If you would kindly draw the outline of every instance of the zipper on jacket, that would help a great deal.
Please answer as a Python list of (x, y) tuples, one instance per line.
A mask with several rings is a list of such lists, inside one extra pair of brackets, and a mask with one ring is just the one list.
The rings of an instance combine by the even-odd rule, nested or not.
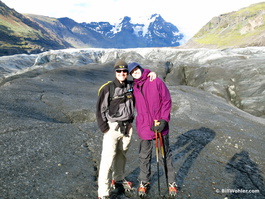
[[(151, 116), (150, 111), (148, 106), (147, 101), (143, 92), (143, 89), (145, 82), (144, 83), (140, 88), (142, 88), (140, 90), (142, 95), (145, 102), (146, 107), (148, 112), (148, 115), (149, 119), (148, 117), (149, 124), (150, 130), (153, 125), (153, 121), (151, 121)], [(152, 139), (155, 137), (150, 137)]]

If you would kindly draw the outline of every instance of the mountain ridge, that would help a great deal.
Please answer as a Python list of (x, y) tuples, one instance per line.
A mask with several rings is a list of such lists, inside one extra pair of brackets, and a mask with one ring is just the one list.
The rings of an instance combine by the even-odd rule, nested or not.
[(121, 19), (120, 23), (112, 25), (108, 22), (79, 23), (67, 17), (61, 18), (57, 18), (46, 16), (31, 14), (21, 14), (10, 8), (0, 1), (0, 32), (1, 36), (0, 45), (0, 56), (26, 53), (26, 54), (43, 52), (49, 50), (53, 50), (71, 48), (88, 48), (92, 47), (97, 48), (126, 48), (149, 47), (168, 47), (179, 46), (182, 42), (181, 40), (185, 37), (183, 33), (180, 32), (176, 26), (164, 20), (158, 13), (151, 16), (149, 24), (138, 23), (134, 24), (128, 15)]
[(253, 4), (248, 7), (244, 8), (237, 11), (226, 13), (216, 17), (214, 17), (205, 25), (182, 47), (185, 48), (233, 48), (237, 47), (260, 46), (265, 46), (265, 1), (260, 3)]
[(42, 26), (38, 23), (8, 7), (0, 1), (0, 33), (1, 37), (0, 46), (0, 55), (7, 54), (15, 54), (23, 52), (24, 53), (36, 53), (44, 51), (51, 48), (56, 49), (67, 48), (71, 46), (59, 38), (51, 32), (46, 28)]
[(0, 1), (0, 33), (1, 37), (0, 44), (0, 56), (26, 53), (26, 54), (43, 52), (48, 50), (52, 50), (72, 48), (128, 48), (151, 47), (165, 47), (188, 48), (238, 48), (252, 46), (265, 46), (265, 2), (257, 3), (233, 12), (223, 14), (213, 18), (205, 25), (190, 39), (186, 43), (186, 38), (184, 33), (180, 32), (176, 26), (164, 20), (160, 14), (154, 14), (137, 21), (128, 16), (121, 18), (117, 23), (111, 24), (108, 22), (101, 22), (79, 23), (67, 17), (61, 18), (30, 14), (21, 14), (10, 8)]

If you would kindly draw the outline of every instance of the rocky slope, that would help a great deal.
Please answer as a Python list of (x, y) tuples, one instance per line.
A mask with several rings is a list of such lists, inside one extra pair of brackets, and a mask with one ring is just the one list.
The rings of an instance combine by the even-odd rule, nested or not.
[(234, 48), (252, 46), (265, 46), (265, 2), (260, 2), (262, 3), (254, 4), (246, 8), (243, 8), (237, 11), (220, 15), (220, 16), (215, 17), (210, 21), (191, 39), (182, 47), (186, 48), (200, 48), (204, 47), (209, 48), (225, 48), (230, 47)]
[(8, 7), (0, 0), (0, 36), (1, 34), (0, 41), (0, 56), (5, 55), (27, 53), (39, 53), (47, 50), (48, 49), (59, 49), (72, 47), (63, 40), (59, 38), (53, 33), (47, 29), (36, 22), (25, 16)]
[(56, 19), (56, 18), (38, 15), (28, 14), (24, 14), (27, 16), (49, 30), (54, 34), (56, 34), (58, 38), (60, 38), (69, 44), (71, 47), (78, 48), (98, 47), (103, 46), (103, 45), (105, 41), (101, 34), (94, 31), (89, 30), (80, 24), (69, 18), (60, 18)]
[[(227, 95), (229, 89), (240, 99), (257, 109), (261, 107), (264, 114), (264, 48), (245, 48), (247, 49), (213, 50), (195, 50), (191, 51), (179, 50), (159, 49), (112, 50), (76, 51), (55, 51), (41, 54), (34, 59), (24, 58), (31, 55), (17, 57), (17, 62), (23, 64), (27, 71), (18, 75), (14, 75), (15, 69), (11, 71), (12, 75), (2, 80), (0, 88), (0, 148), (1, 152), (0, 161), (0, 199), (19, 198), (45, 198), (72, 199), (93, 198), (97, 197), (97, 179), (101, 148), (102, 134), (96, 125), (95, 110), (98, 88), (107, 81), (113, 79), (113, 68), (114, 60), (119, 57), (125, 58), (127, 62), (136, 61), (158, 73), (166, 82), (170, 90), (173, 103), (170, 126), (171, 130), (170, 139), (170, 145), (173, 151), (173, 161), (177, 176), (176, 181), (180, 190), (178, 198), (185, 199), (211, 198), (248, 199), (265, 199), (265, 193), (264, 176), (265, 178), (264, 132), (265, 122), (264, 118), (252, 115), (236, 107)], [(126, 177), (137, 187), (138, 183), (137, 178), (139, 171), (137, 159), (139, 140), (135, 132), (128, 156), (128, 163), (126, 169)], [(152, 170), (152, 176), (150, 198), (158, 198), (156, 165), (154, 160)], [(161, 171), (161, 193), (166, 194), (166, 187), (164, 177)], [(135, 191), (118, 198), (136, 198)], [(13, 61), (15, 56), (10, 57), (2, 57), (7, 65), (9, 59)], [(255, 106), (254, 100), (262, 103)], [(242, 193), (247, 191), (256, 193)], [(27, 59), (26, 63), (20, 61)], [(16, 68), (16, 72), (21, 69)]]

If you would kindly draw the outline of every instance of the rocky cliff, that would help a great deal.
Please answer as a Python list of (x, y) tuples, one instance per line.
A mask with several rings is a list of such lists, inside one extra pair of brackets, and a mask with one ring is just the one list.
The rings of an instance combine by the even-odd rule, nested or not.
[(237, 11), (220, 15), (220, 16), (215, 17), (211, 20), (192, 38), (182, 47), (186, 48), (200, 48), (204, 47), (209, 48), (226, 48), (230, 47), (234, 48), (252, 46), (265, 46), (265, 4), (263, 1), (262, 3), (254, 4), (246, 8), (243, 8)]

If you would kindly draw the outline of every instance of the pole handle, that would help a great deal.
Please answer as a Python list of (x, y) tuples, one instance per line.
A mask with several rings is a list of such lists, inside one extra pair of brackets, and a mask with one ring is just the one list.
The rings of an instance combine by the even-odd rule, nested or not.
[[(155, 132), (156, 144), (156, 153), (157, 167), (158, 183), (158, 192), (160, 197), (161, 193), (160, 188), (160, 184), (159, 169), (159, 146), (158, 148), (159, 140), (158, 142), (159, 138), (158, 134), (159, 134), (156, 130)], [(157, 120), (154, 120), (154, 125), (157, 126), (161, 123)]]

